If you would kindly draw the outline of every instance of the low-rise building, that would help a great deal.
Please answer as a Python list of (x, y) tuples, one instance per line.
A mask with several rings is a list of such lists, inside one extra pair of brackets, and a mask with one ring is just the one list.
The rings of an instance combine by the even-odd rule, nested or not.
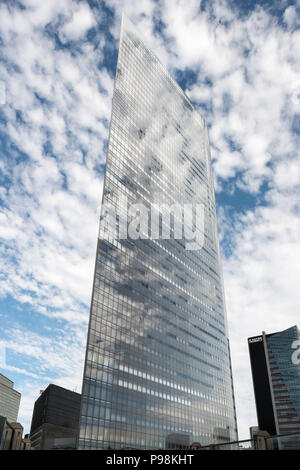
[(77, 393), (55, 385), (51, 383), (41, 394), (35, 402), (30, 433), (30, 439), (36, 450), (57, 449), (74, 449), (76, 446), (76, 441), (78, 433), (81, 395)]
[(9, 422), (6, 417), (0, 416), (0, 450), (33, 450), (33, 448), (29, 437), (27, 434), (23, 439), (23, 427), (20, 423), (16, 422)]

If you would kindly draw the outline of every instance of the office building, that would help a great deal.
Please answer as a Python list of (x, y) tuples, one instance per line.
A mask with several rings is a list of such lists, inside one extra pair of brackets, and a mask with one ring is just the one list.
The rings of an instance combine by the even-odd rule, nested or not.
[(0, 416), (6, 417), (9, 422), (16, 422), (18, 416), (21, 394), (13, 388), (15, 384), (9, 379), (0, 373)]
[(17, 422), (9, 423), (5, 417), (0, 416), (0, 450), (34, 450), (34, 449), (28, 436), (29, 435), (25, 435), (24, 438), (22, 437), (23, 433), (23, 426)]
[(9, 423), (6, 418), (0, 416), (0, 450), (23, 450), (23, 443), (22, 439), (23, 431), (23, 426), (19, 423), (15, 422)]
[[(237, 439), (234, 399), (216, 215), (214, 188), (207, 129), (202, 117), (176, 82), (147, 46), (129, 21), (123, 17), (114, 90), (101, 213), (82, 393), (79, 449), (185, 449), (194, 441), (202, 445)], [(194, 222), (184, 213), (184, 238), (180, 232), (183, 209), (191, 205), (195, 208)], [(197, 229), (197, 207), (204, 223)], [(197, 237), (190, 245), (192, 229), (195, 224)], [(168, 216), (173, 220), (168, 227)]]
[(256, 406), (259, 429), (266, 431), (271, 435), (299, 434), (299, 436), (295, 436), (290, 438), (280, 438), (278, 441), (280, 448), (300, 448), (300, 331), (296, 325), (283, 331), (270, 334), (262, 333), (262, 335), (249, 338), (248, 339)]
[(54, 449), (59, 448), (70, 449), (75, 448), (78, 431), (79, 422), (80, 402), (81, 398), (79, 394), (53, 384), (50, 384), (41, 394), (35, 402), (31, 424), (30, 437), (32, 444), (36, 450)]

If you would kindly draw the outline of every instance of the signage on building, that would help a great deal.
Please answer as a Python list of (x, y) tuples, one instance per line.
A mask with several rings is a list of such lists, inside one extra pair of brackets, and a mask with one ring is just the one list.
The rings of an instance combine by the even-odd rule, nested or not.
[(248, 340), (249, 343), (254, 343), (259, 342), (263, 340), (263, 337), (261, 336), (258, 337), (250, 338)]

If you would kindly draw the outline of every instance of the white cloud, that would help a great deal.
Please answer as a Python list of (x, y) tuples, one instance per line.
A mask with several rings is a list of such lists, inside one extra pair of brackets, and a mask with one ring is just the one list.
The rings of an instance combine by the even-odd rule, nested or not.
[(70, 40), (77, 40), (81, 38), (86, 34), (88, 30), (92, 28), (96, 23), (95, 19), (92, 12), (87, 3), (79, 3), (75, 7), (71, 17), (63, 26), (60, 30), (60, 37), (63, 42)]
[(299, 22), (300, 24), (299, 17), (300, 4), (299, 0), (295, 0), (295, 5), (291, 5), (286, 8), (284, 12), (283, 18), (288, 27), (291, 29), (299, 27)]
[(220, 177), (226, 179), (235, 176), (237, 169), (243, 168), (242, 161), (242, 156), (240, 152), (227, 150), (224, 149), (221, 153), (220, 157), (214, 166), (214, 169)]
[(281, 190), (289, 189), (289, 188), (293, 190), (295, 186), (300, 185), (300, 169), (299, 160), (295, 159), (285, 161), (281, 162), (277, 165), (274, 176), (274, 183), (275, 187)]

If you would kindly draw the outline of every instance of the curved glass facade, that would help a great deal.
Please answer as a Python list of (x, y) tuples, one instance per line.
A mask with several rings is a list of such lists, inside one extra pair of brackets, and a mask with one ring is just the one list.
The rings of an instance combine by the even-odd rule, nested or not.
[[(113, 100), (102, 206), (82, 394), (82, 401), (79, 449), (111, 449), (132, 448), (141, 449), (186, 448), (193, 442), (205, 444), (236, 440), (237, 434), (231, 368), (218, 240), (214, 188), (207, 131), (203, 118), (164, 67), (144, 43), (129, 21), (123, 18)], [(185, 239), (175, 236), (175, 222), (181, 214), (175, 214), (167, 237), (165, 212), (174, 204), (181, 207), (188, 204), (197, 205), (203, 209), (201, 230), (203, 237), (200, 249), (188, 249)], [(108, 223), (104, 206), (116, 208), (118, 233), (127, 223), (128, 207), (138, 203), (142, 211), (149, 211), (149, 226), (139, 226), (140, 237), (116, 236), (116, 225)], [(158, 205), (162, 207), (159, 218), (159, 237), (149, 231), (154, 216), (151, 210)]]
[(276, 422), (277, 434), (290, 434), (295, 433), (299, 436), (281, 439), (280, 443), (282, 448), (287, 449), (300, 448), (300, 331), (296, 325), (286, 330), (274, 334), (266, 335), (266, 340), (271, 383), (274, 403), (274, 411)]

